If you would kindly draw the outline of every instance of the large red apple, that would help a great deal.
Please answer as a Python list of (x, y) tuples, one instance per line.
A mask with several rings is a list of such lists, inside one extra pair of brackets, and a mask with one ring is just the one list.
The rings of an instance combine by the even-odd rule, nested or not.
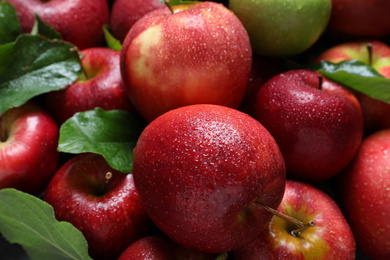
[(365, 138), (354, 160), (340, 176), (339, 185), (339, 199), (346, 218), (349, 222), (356, 239), (357, 247), (368, 256), (373, 259), (388, 259), (390, 255), (390, 225), (389, 221), (390, 209), (390, 129), (377, 132)]
[(191, 260), (214, 260), (218, 259), (222, 260), (226, 259), (227, 255), (226, 253), (221, 253), (220, 259), (218, 254), (210, 254), (202, 252), (197, 250), (186, 248), (174, 242), (170, 238), (163, 234), (157, 234), (143, 237), (132, 244), (122, 253), (118, 260), (146, 260), (144, 259), (153, 260), (184, 260), (182, 259)]
[(63, 39), (72, 43), (81, 49), (97, 46), (102, 46), (104, 43), (104, 35), (102, 26), (109, 23), (109, 9), (107, 0), (3, 0), (11, 3), (15, 8), (17, 12), (21, 27), (23, 32), (30, 33), (34, 23), (34, 14), (38, 15), (40, 19), (56, 29), (62, 35)]
[(119, 109), (134, 112), (134, 109), (125, 91), (124, 85), (121, 77), (120, 68), (120, 52), (108, 48), (98, 47), (85, 49), (79, 53), (82, 55), (81, 63), (85, 74), (74, 83), (62, 90), (47, 93), (46, 98), (46, 105), (47, 109), (53, 116), (60, 125), (75, 113), (94, 109), (96, 106), (108, 110)]
[(129, 32), (123, 44), (121, 58), (121, 67), (123, 79), (129, 96), (135, 107), (146, 120), (151, 121), (160, 115), (172, 109), (187, 105), (205, 103), (229, 106), (235, 108), (239, 106), (246, 89), (251, 68), (252, 58), (251, 46), (247, 32), (239, 20), (231, 11), (221, 4), (213, 2), (203, 2), (198, 4), (175, 6), (176, 10), (173, 14), (168, 7), (158, 9), (148, 13), (135, 23)]
[(43, 191), (51, 178), (57, 170), (59, 158), (59, 154), (57, 150), (59, 131), (55, 122), (51, 116), (43, 109), (30, 101), (22, 106), (9, 109), (2, 115), (0, 115), (0, 188), (15, 188), (25, 192), (37, 195)]
[(386, 36), (390, 34), (390, 18), (389, 14), (390, 8), (390, 1), (386, 0), (332, 0), (332, 8), (331, 17), (328, 26), (328, 30), (337, 37), (344, 39), (348, 37), (360, 38), (364, 37), (369, 38), (378, 38)]
[[(377, 70), (381, 75), (387, 78), (390, 78), (390, 47), (382, 41), (354, 41), (352, 42), (346, 42), (332, 47), (325, 51), (317, 58), (315, 62), (323, 60), (335, 63), (342, 62), (342, 61), (355, 59), (363, 62)], [(364, 130), (366, 135), (382, 129), (390, 128), (390, 105), (379, 100), (371, 98), (371, 97), (360, 92), (354, 91), (355, 95), (358, 99), (362, 108), (364, 120)]]
[(143, 16), (149, 12), (158, 8), (164, 7), (166, 5), (159, 0), (115, 0), (112, 6), (110, 17), (110, 29), (114, 37), (123, 42), (128, 32), (135, 22), (139, 20)]
[(285, 180), (285, 168), (283, 158), (275, 141), (266, 129), (257, 121), (248, 115), (235, 109), (216, 105), (191, 105), (172, 110), (162, 115), (153, 121), (144, 129), (134, 149), (133, 170), (135, 185), (146, 211), (161, 230), (180, 245), (211, 253), (233, 250), (252, 240), (264, 229), (272, 215), (253, 203), (257, 201), (273, 208), (278, 206), (283, 195)]
[(336, 259), (351, 260), (355, 259), (355, 241), (352, 231), (343, 214), (334, 200), (327, 194), (318, 188), (302, 182), (287, 180), (285, 192), (283, 199), (278, 209), (278, 211), (296, 219), (305, 224), (313, 222), (315, 226), (308, 226), (304, 229), (300, 230), (294, 224), (275, 215), (268, 226), (256, 239), (239, 249), (233, 252), (233, 259), (237, 260), (280, 259)]
[(256, 97), (255, 112), (256, 118), (263, 124), (276, 140), (282, 152), (286, 164), (287, 176), (308, 181), (321, 181), (329, 179), (341, 171), (353, 158), (361, 144), (363, 132), (363, 118), (361, 108), (355, 96), (340, 85), (325, 78), (315, 71), (303, 70), (292, 70), (273, 77), (261, 88)]
[(109, 167), (104, 158), (100, 154), (79, 154), (65, 163), (56, 173), (48, 185), (43, 199), (53, 206), (56, 218), (60, 221), (68, 221), (81, 231), (87, 240), (90, 254), (93, 259), (117, 259), (122, 252), (133, 242), (150, 233), (154, 226), (144, 211), (135, 188), (132, 175), (119, 172)]

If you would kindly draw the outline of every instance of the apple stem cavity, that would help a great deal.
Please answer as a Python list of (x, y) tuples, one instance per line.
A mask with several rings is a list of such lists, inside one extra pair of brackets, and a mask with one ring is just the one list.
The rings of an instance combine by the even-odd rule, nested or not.
[(291, 223), (297, 227), (297, 228), (291, 231), (291, 234), (296, 237), (299, 237), (303, 230), (304, 230), (310, 227), (314, 227), (315, 225), (314, 221), (310, 221), (307, 223), (306, 224), (299, 220), (295, 218), (282, 213), (266, 205), (265, 205), (258, 201), (255, 201), (254, 204), (261, 207), (274, 215), (275, 215)]
[(366, 47), (368, 52), (368, 62), (369, 66), (372, 66), (372, 55), (373, 57), (372, 52), (373, 47), (371, 43), (368, 43)]
[(188, 5), (193, 4), (199, 3), (202, 1), (191, 1), (173, 0), (160, 0), (160, 3), (165, 3), (165, 4), (170, 10), (172, 14), (177, 13), (181, 11), (186, 10), (188, 9)]
[(0, 142), (5, 142), (7, 139), (8, 138), (7, 135), (5, 128), (6, 127), (3, 127), (1, 114), (0, 116)]

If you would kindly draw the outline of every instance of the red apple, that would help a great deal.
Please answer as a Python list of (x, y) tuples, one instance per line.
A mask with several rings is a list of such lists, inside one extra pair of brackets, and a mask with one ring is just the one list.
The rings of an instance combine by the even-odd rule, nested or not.
[(386, 0), (332, 0), (332, 8), (331, 17), (328, 26), (328, 31), (336, 36), (336, 37), (344, 39), (348, 37), (360, 38), (364, 37), (371, 38), (378, 38), (386, 36), (390, 34), (390, 18), (389, 14), (390, 8), (390, 1)]
[(35, 12), (40, 18), (40, 19), (56, 29), (62, 35), (63, 39), (72, 43), (80, 49), (83, 49), (96, 46), (100, 46), (104, 44), (104, 34), (102, 28), (103, 24), (108, 24), (109, 20), (109, 9), (107, 0), (3, 0), (6, 2), (10, 2), (16, 9), (23, 33), (29, 33), (33, 26)]
[[(121, 255), (117, 260), (146, 260), (144, 259), (153, 260), (184, 260), (182, 259), (191, 260), (214, 260), (218, 258), (218, 254), (210, 254), (187, 248), (179, 245), (173, 241), (163, 234), (158, 234), (144, 237), (138, 240), (129, 246)], [(221, 260), (226, 259), (227, 255), (225, 252), (226, 257), (223, 258), (224, 253), (221, 253)]]
[(106, 110), (120, 109), (134, 112), (134, 109), (125, 91), (124, 85), (121, 77), (120, 68), (120, 52), (108, 48), (94, 47), (81, 51), (82, 57), (81, 63), (85, 73), (84, 77), (80, 78), (74, 83), (62, 90), (51, 92), (46, 95), (46, 105), (47, 109), (53, 116), (60, 125), (77, 112), (85, 111), (100, 107)]
[(59, 131), (55, 122), (47, 112), (37, 105), (30, 101), (22, 106), (9, 109), (2, 115), (0, 115), (0, 189), (5, 188), (15, 188), (25, 192), (37, 195), (43, 191), (51, 178), (57, 170), (59, 158), (59, 154), (57, 150)]
[(161, 230), (176, 242), (184, 246), (210, 253), (233, 250), (252, 240), (264, 229), (272, 215), (253, 203), (257, 201), (274, 208), (278, 206), (283, 195), (285, 179), (285, 168), (283, 158), (275, 141), (266, 129), (257, 121), (248, 115), (235, 109), (216, 105), (191, 105), (169, 111), (154, 120), (144, 129), (134, 149), (133, 170), (135, 185), (145, 209), (151, 218)]
[(221, 4), (213, 2), (204, 2), (195, 4), (175, 6), (176, 10), (173, 14), (168, 7), (155, 10), (145, 15), (133, 25), (125, 39), (121, 53), (121, 65), (122, 75), (129, 97), (136, 108), (147, 121), (151, 121), (160, 115), (172, 109), (187, 105), (203, 103), (222, 105), (234, 108), (239, 106), (246, 89), (251, 68), (252, 58), (251, 46), (247, 32), (239, 20), (231, 11)]
[(283, 199), (277, 210), (306, 224), (312, 221), (315, 226), (304, 226), (300, 231), (296, 225), (278, 216), (273, 216), (268, 226), (256, 239), (239, 249), (233, 252), (233, 259), (237, 260), (280, 259), (341, 259), (346, 260), (351, 259), (355, 259), (355, 241), (352, 231), (343, 214), (334, 200), (327, 194), (321, 190), (306, 183), (297, 181), (287, 180), (285, 192)]
[(135, 22), (139, 20), (143, 16), (149, 12), (158, 8), (164, 7), (166, 5), (158, 0), (115, 0), (113, 4), (110, 16), (110, 23), (109, 21), (111, 31), (114, 37), (123, 42), (128, 32)]
[(303, 70), (291, 70), (271, 78), (260, 90), (256, 98), (255, 113), (257, 118), (267, 129), (276, 140), (282, 152), (286, 164), (287, 176), (307, 181), (324, 181), (339, 173), (353, 158), (361, 144), (363, 132), (363, 118), (361, 108), (355, 96), (340, 85), (325, 78), (315, 71)]
[(93, 259), (117, 259), (122, 252), (133, 242), (150, 233), (154, 226), (144, 211), (135, 188), (132, 175), (119, 172), (109, 167), (104, 158), (100, 155), (87, 153), (78, 155), (65, 163), (56, 173), (50, 182), (44, 196), (44, 200), (53, 206), (56, 218), (60, 221), (67, 221), (71, 223), (82, 232), (86, 239), (89, 247), (89, 253)]
[[(352, 42), (346, 42), (332, 47), (325, 51), (317, 58), (315, 62), (323, 60), (335, 63), (342, 62), (342, 61), (355, 59), (363, 62), (377, 70), (380, 74), (387, 78), (390, 78), (390, 47), (386, 44), (380, 41), (354, 41)], [(382, 129), (390, 128), (390, 104), (371, 98), (371, 97), (360, 92), (354, 91), (355, 95), (358, 99), (362, 108), (364, 120), (364, 130), (366, 135)]]
[(341, 206), (355, 236), (357, 245), (360, 250), (372, 259), (388, 259), (390, 255), (390, 225), (389, 221), (390, 209), (390, 130), (388, 129), (373, 134), (364, 139), (359, 151), (353, 161), (348, 167), (340, 176), (339, 182), (340, 194), (339, 198)]

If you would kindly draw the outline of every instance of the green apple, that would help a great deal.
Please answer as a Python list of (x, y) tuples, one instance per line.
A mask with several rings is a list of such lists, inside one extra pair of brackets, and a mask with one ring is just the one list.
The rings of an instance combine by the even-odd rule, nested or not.
[(252, 45), (253, 51), (258, 54), (270, 56), (293, 56), (301, 53), (313, 45), (319, 38), (325, 30), (329, 21), (332, 8), (332, 0), (229, 0), (229, 7), (241, 21), (248, 32)]

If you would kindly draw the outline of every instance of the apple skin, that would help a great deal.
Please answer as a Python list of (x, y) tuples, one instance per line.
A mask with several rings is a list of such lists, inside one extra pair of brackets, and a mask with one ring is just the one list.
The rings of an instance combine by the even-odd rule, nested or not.
[(202, 252), (192, 249), (186, 248), (177, 244), (164, 234), (157, 234), (143, 237), (132, 244), (122, 253), (118, 260), (146, 260), (144, 259), (153, 260), (184, 260), (182, 259), (191, 260), (214, 260), (218, 258), (218, 254), (210, 254)]
[(234, 108), (239, 106), (245, 92), (249, 77), (252, 61), (252, 53), (248, 35), (241, 23), (231, 11), (221, 4), (213, 2), (202, 2), (191, 5), (176, 6), (180, 11), (173, 13), (166, 7), (158, 9), (148, 13), (136, 22), (130, 30), (123, 44), (121, 55), (121, 66), (122, 76), (130, 99), (140, 114), (149, 122), (169, 110), (183, 106), (202, 103), (222, 105)]
[(390, 176), (389, 172), (390, 166), (389, 153), (390, 155), (390, 130), (386, 129), (372, 134), (364, 139), (358, 153), (352, 162), (340, 176), (338, 180), (339, 193), (338, 198), (340, 202), (340, 206), (354, 233), (358, 249), (372, 259), (387, 259), (390, 255), (390, 226), (389, 222), (390, 208)]
[(45, 188), (51, 178), (57, 170), (59, 159), (59, 153), (57, 150), (59, 131), (54, 119), (41, 107), (31, 101), (19, 107), (15, 107), (8, 110), (2, 115), (0, 115), (0, 189), (5, 188), (14, 188), (35, 195), (39, 195)]
[[(89, 253), (93, 259), (117, 259), (122, 252), (132, 243), (138, 239), (154, 231), (155, 227), (146, 214), (140, 202), (133, 180), (132, 174), (125, 174), (110, 168), (103, 157), (96, 154), (86, 153), (77, 155), (65, 163), (55, 174), (49, 184), (44, 195), (44, 200), (53, 206), (56, 218), (60, 221), (68, 221), (81, 231), (86, 239), (89, 247)], [(112, 176), (107, 182), (106, 173), (112, 172)]]
[(295, 236), (291, 233), (296, 227), (291, 223), (277, 216), (273, 216), (267, 228), (256, 239), (239, 249), (234, 251), (232, 259), (236, 260), (279, 259), (324, 259), (336, 259), (351, 260), (355, 259), (356, 246), (354, 237), (350, 227), (338, 205), (328, 194), (312, 185), (300, 181), (287, 180), (284, 197), (278, 209), (278, 211), (306, 223), (314, 220), (315, 226), (303, 230), (299, 236)]
[[(322, 60), (337, 63), (347, 60), (356, 59), (370, 65), (375, 69), (383, 76), (390, 79), (390, 47), (382, 41), (373, 40), (369, 41), (363, 40), (365, 41), (360, 40), (356, 41), (345, 42), (334, 46), (324, 51), (314, 62), (318, 62)], [(370, 134), (383, 129), (390, 128), (390, 105), (377, 99), (374, 99), (369, 96), (357, 91), (353, 92), (361, 104), (364, 120), (364, 131), (366, 136)], [(372, 45), (371, 63), (369, 60), (369, 52), (367, 46)]]
[(390, 1), (386, 0), (332, 0), (332, 12), (328, 27), (329, 34), (339, 39), (366, 38), (382, 38), (390, 34), (390, 18), (389, 14), (390, 6)]
[(46, 94), (46, 107), (59, 124), (63, 123), (75, 113), (94, 109), (95, 107), (99, 107), (105, 110), (111, 110), (116, 109), (125, 110), (135, 114), (135, 110), (128, 97), (121, 77), (120, 66), (120, 52), (112, 49), (101, 47), (92, 47), (79, 52), (82, 56), (81, 63), (86, 75), (85, 78), (80, 78), (75, 82), (64, 89), (57, 91), (50, 92)]
[(139, 20), (143, 16), (149, 12), (154, 10), (158, 8), (165, 7), (165, 4), (160, 2), (160, 0), (115, 0), (113, 4), (112, 9), (110, 15), (110, 28), (112, 35), (122, 42), (125, 38), (128, 32), (135, 22)]
[(143, 205), (154, 223), (166, 234), (177, 243), (187, 247), (210, 253), (229, 251), (239, 247), (253, 239), (264, 229), (271, 217), (270, 213), (252, 203), (257, 200), (273, 208), (278, 206), (283, 195), (285, 180), (285, 168), (283, 158), (275, 141), (266, 129), (257, 121), (248, 115), (235, 109), (217, 105), (200, 104), (178, 108), (165, 113), (150, 123), (141, 134), (134, 150), (133, 165), (134, 181)]
[(229, 0), (229, 7), (237, 16), (240, 19), (247, 30), (251, 40), (253, 52), (261, 55), (282, 57), (283, 56), (293, 56), (302, 53), (314, 44), (320, 37), (326, 29), (331, 13), (331, 0), (292, 0), (288, 1), (282, 0)]
[(34, 21), (34, 13), (38, 14), (41, 20), (45, 22), (57, 30), (62, 36), (65, 41), (68, 41), (75, 45), (81, 50), (86, 48), (98, 46), (103, 46), (104, 42), (104, 34), (102, 28), (103, 24), (108, 24), (109, 20), (109, 8), (107, 0), (51, 0), (47, 1), (33, 0), (3, 0), (11, 3), (15, 7), (21, 26), (22, 32), (29, 33), (33, 27)]
[(262, 123), (276, 140), (282, 152), (286, 165), (287, 177), (312, 182), (317, 182), (329, 179), (340, 172), (352, 159), (361, 144), (363, 133), (363, 118), (361, 108), (355, 96), (338, 84), (323, 78), (321, 89), (319, 89), (319, 79), (321, 75), (317, 72), (308, 70), (291, 70), (273, 77), (261, 88), (256, 97), (255, 112), (255, 118)]

